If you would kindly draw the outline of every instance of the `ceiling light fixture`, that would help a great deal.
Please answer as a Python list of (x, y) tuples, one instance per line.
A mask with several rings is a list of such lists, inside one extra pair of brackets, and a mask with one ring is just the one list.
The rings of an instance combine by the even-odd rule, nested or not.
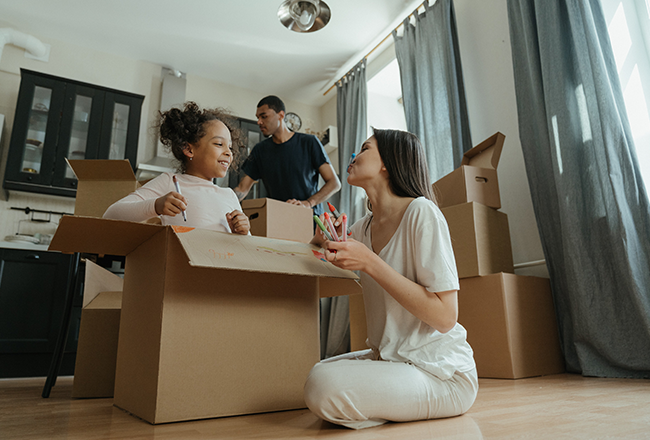
[(323, 0), (285, 0), (280, 6), (278, 10), (278, 17), (283, 26), (290, 30), (301, 33), (314, 32), (323, 28), (330, 21), (331, 13), (329, 6)]

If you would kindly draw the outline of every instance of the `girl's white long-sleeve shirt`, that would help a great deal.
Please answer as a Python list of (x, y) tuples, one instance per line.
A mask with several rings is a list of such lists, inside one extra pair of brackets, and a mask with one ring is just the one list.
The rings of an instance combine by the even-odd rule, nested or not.
[(159, 216), (163, 225), (178, 225), (225, 232), (231, 232), (225, 215), (235, 210), (243, 211), (237, 197), (232, 189), (220, 187), (207, 180), (195, 176), (184, 174), (176, 174), (180, 189), (187, 202), (186, 221), (184, 221), (182, 213), (175, 216), (157, 215), (155, 209), (155, 200), (160, 197), (176, 190), (173, 181), (174, 173), (163, 173), (132, 193), (110, 206), (103, 215), (104, 218), (140, 222)]

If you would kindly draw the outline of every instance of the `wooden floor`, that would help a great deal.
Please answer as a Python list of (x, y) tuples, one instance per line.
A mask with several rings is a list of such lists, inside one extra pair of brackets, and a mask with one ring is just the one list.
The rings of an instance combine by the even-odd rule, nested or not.
[(131, 439), (135, 440), (210, 439), (383, 439), (603, 439), (650, 439), (650, 380), (600, 379), (565, 374), (512, 381), (506, 380), (481, 379), (477, 401), (467, 414), (456, 418), (406, 423), (392, 423), (359, 431), (338, 427), (320, 420), (307, 410), (300, 410), (152, 426), (112, 406), (112, 399), (71, 399), (72, 377), (60, 377), (48, 400), (40, 397), (44, 382), (42, 378), (0, 380), (0, 439)]

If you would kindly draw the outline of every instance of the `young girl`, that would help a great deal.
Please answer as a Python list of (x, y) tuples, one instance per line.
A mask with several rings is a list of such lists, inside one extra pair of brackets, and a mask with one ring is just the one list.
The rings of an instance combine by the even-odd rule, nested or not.
[(313, 367), (305, 385), (305, 399), (309, 408), (323, 420), (357, 429), (379, 425), (389, 421), (408, 421), (455, 416), (465, 413), (474, 402), (478, 389), (478, 382), (472, 350), (466, 341), (466, 331), (457, 321), (457, 293), (459, 282), (447, 223), (434, 201), (423, 149), (416, 136), (403, 131), (374, 129), (374, 134), (364, 144), (348, 170), (348, 183), (365, 189), (372, 212), (351, 227), (352, 238), (344, 242), (327, 241), (320, 230), (311, 242), (326, 248), (326, 258), (340, 268), (360, 271), (366, 312), (369, 350), (350, 353), (324, 360)]
[(183, 109), (173, 108), (161, 114), (159, 119), (160, 139), (180, 163), (179, 174), (163, 173), (129, 195), (110, 206), (104, 214), (104, 218), (134, 221), (144, 221), (159, 215), (163, 225), (179, 225), (247, 235), (250, 229), (248, 217), (243, 213), (237, 197), (232, 189), (219, 187), (211, 180), (225, 176), (241, 144), (240, 131), (233, 124), (230, 115), (219, 109), (200, 109), (195, 102), (186, 102)]

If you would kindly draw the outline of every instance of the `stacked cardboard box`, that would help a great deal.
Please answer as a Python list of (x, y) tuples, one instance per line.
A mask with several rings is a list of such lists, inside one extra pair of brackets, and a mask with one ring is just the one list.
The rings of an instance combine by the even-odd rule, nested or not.
[(507, 215), (497, 210), (501, 207), (496, 169), (505, 138), (504, 134), (496, 133), (467, 152), (460, 167), (433, 184), (443, 214), (448, 223), (460, 279), (459, 304), (459, 321), (468, 331), (468, 341), (474, 350), (479, 377), (512, 379), (564, 372), (549, 281), (542, 278), (515, 275)]

